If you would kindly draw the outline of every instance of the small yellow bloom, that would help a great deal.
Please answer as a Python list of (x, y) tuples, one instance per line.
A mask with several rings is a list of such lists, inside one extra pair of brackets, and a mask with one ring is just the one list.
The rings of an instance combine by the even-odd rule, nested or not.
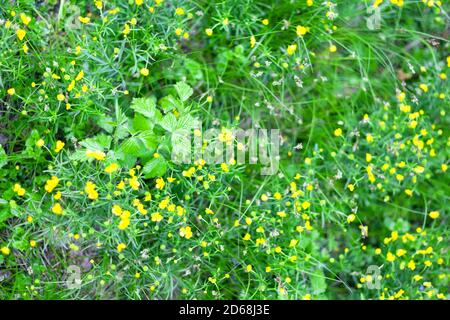
[(206, 36), (212, 36), (213, 34), (213, 29), (209, 28), (208, 28), (204, 30), (206, 31), (204, 32), (208, 35)]
[(437, 211), (433, 211), (429, 213), (429, 217), (432, 219), (437, 219), (440, 215), (441, 214)]
[(58, 177), (54, 176), (52, 176), (51, 179), (47, 180), (44, 189), (49, 193), (51, 193), (56, 186), (58, 185), (59, 181)]
[(140, 69), (140, 74), (145, 77), (149, 75), (149, 69), (145, 68), (141, 68), (143, 69)]
[(388, 252), (386, 258), (387, 261), (390, 262), (396, 261), (394, 260), (396, 259), (395, 255), (390, 252)]
[(84, 72), (82, 69), (77, 75), (75, 78), (75, 81), (80, 81), (84, 76)]
[(165, 184), (164, 180), (163, 178), (159, 178), (157, 179), (156, 180), (156, 188), (160, 190), (162, 190), (164, 188)]
[(22, 41), (26, 35), (26, 31), (22, 29), (18, 29), (16, 32), (16, 34), (19, 40)]
[(151, 221), (156, 222), (158, 222), (162, 220), (163, 218), (163, 216), (158, 212), (154, 212), (156, 213), (152, 213), (151, 216)]
[(424, 172), (425, 170), (425, 168), (421, 166), (417, 166), (413, 169), (415, 173), (420, 174)]
[(185, 10), (183, 8), (179, 7), (177, 9), (176, 7), (175, 14), (178, 15), (183, 15), (185, 14)]
[(375, 0), (373, 6), (375, 8), (379, 7), (383, 2), (383, 0)]
[(411, 270), (415, 270), (416, 266), (414, 261), (412, 260), (410, 260), (407, 265), (407, 267)]
[(250, 39), (250, 47), (253, 48), (256, 44), (256, 38), (253, 36), (251, 36)]
[(26, 192), (27, 191), (23, 188), (22, 188), (20, 184), (16, 183), (13, 188), (13, 191), (19, 196), (24, 196)]
[(348, 223), (352, 223), (356, 218), (357, 217), (353, 214), (351, 214), (347, 216), (347, 221)]
[(56, 143), (56, 145), (54, 150), (57, 154), (58, 153), (62, 150), (65, 145), (65, 143), (59, 140)]
[(301, 37), (305, 35), (305, 34), (309, 32), (309, 28), (307, 27), (303, 27), (305, 26), (298, 25), (296, 28), (296, 32), (297, 36)]
[(98, 199), (99, 195), (97, 191), (96, 190), (96, 186), (93, 182), (89, 181), (88, 181), (85, 186), (84, 190), (88, 196), (89, 199), (94, 200)]
[(29, 49), (26, 43), (24, 43), (22, 47), (23, 50), (25, 54), (27, 54), (29, 50)]
[(105, 172), (110, 174), (111, 173), (117, 171), (119, 169), (119, 165), (116, 163), (112, 163), (106, 167), (105, 168)]
[(138, 190), (140, 185), (140, 184), (137, 177), (135, 176), (133, 176), (133, 177), (129, 179), (129, 183), (132, 189), (134, 190)]
[(297, 48), (297, 45), (295, 44), (290, 45), (288, 46), (286, 51), (288, 55), (292, 56), (295, 52)]
[(427, 91), (428, 93), (428, 89), (429, 90), (427, 85), (425, 84), (420, 84), (419, 87), (422, 91), (426, 93)]
[(56, 203), (56, 204), (52, 206), (51, 210), (54, 214), (59, 215), (61, 215), (63, 211), (62, 206), (58, 203)]
[(60, 93), (60, 94), (57, 95), (57, 100), (60, 101), (60, 102), (65, 100), (65, 96), (64, 95)]
[(227, 173), (228, 171), (229, 173), (229, 168), (227, 164), (228, 163), (222, 163), (221, 166), (222, 171)]
[(191, 238), (193, 234), (191, 228), (192, 227), (187, 226), (185, 227), (180, 228), (179, 232), (180, 236), (186, 238), (186, 239), (190, 239)]
[(28, 26), (28, 25), (31, 21), (31, 17), (30, 17), (23, 13), (21, 13), (20, 16), (20, 18), (23, 24), (27, 26)]
[(124, 218), (120, 220), (118, 227), (119, 230), (124, 230), (129, 226), (130, 222), (131, 221), (127, 218)]
[(334, 134), (337, 138), (338, 137), (342, 135), (342, 129), (340, 128), (338, 128), (334, 130)]
[(127, 246), (123, 243), (119, 243), (117, 246), (117, 250), (119, 253), (123, 251), (125, 249), (126, 249)]
[(106, 158), (106, 154), (102, 151), (98, 151), (86, 150), (86, 156), (89, 158), (93, 158), (99, 161), (101, 161), (105, 159)]
[(84, 24), (86, 24), (90, 22), (90, 18), (88, 17), (84, 17), (80, 16), (78, 17), (80, 22)]

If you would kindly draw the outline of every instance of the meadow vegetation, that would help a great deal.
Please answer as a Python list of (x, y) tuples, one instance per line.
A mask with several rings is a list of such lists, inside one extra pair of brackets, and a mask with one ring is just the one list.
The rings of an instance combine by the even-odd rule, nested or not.
[[(449, 9), (448, 1), (410, 0), (319, 1), (315, 0), (128, 0), (0, 0), (0, 299), (449, 299), (449, 220), (450, 94), (447, 78), (450, 74)], [(223, 159), (223, 163), (207, 164), (202, 158), (182, 165), (171, 160), (174, 131), (183, 129), (202, 139), (202, 132), (192, 126), (197, 119), (205, 129), (215, 128), (221, 132), (216, 139), (228, 145), (235, 143), (234, 129), (263, 128), (281, 130), (278, 173), (262, 176), (260, 164), (237, 164), (235, 159)], [(204, 148), (213, 141), (202, 140)]]

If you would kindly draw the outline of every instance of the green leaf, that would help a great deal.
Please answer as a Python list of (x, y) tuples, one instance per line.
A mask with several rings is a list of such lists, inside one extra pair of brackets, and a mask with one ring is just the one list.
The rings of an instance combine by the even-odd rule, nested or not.
[(161, 157), (151, 159), (151, 160), (146, 163), (142, 170), (146, 178), (150, 178), (159, 177), (163, 176), (167, 169), (167, 162), (164, 158), (160, 156)]
[(150, 131), (145, 131), (147, 132), (142, 132), (139, 136), (139, 137), (142, 141), (144, 144), (146, 148), (145, 152), (148, 153), (153, 153), (156, 148), (157, 148), (158, 144), (158, 138), (154, 133)]
[(316, 269), (314, 273), (310, 275), (311, 283), (313, 290), (314, 295), (319, 295), (325, 292), (327, 288), (326, 279), (324, 274), (322, 270), (320, 269)]
[(89, 150), (102, 151), (110, 148), (112, 138), (109, 136), (102, 134), (101, 134), (91, 138), (88, 138), (80, 142), (80, 145), (84, 147)]
[(155, 124), (162, 120), (162, 115), (160, 111), (156, 109), (154, 116), (152, 118), (148, 118), (140, 114), (136, 113), (133, 120), (132, 121), (132, 126), (133, 128), (132, 133), (137, 133), (140, 131), (148, 131), (153, 129)]
[(135, 132), (142, 131), (152, 130), (153, 129), (153, 125), (152, 121), (148, 118), (143, 116), (143, 115), (136, 113), (134, 117), (132, 122), (133, 128)]
[(116, 129), (114, 133), (114, 136), (116, 140), (121, 140), (125, 138), (130, 135), (129, 124), (129, 120), (128, 118), (118, 105), (116, 107), (116, 120), (115, 125)]
[(171, 95), (169, 95), (164, 97), (159, 100), (159, 104), (164, 112), (166, 113), (176, 108), (177, 109), (181, 109), (181, 103), (175, 98)]
[(0, 210), (0, 223), (4, 222), (5, 221), (14, 215), (11, 214), (11, 213), (9, 208), (2, 208), (4, 209)]
[(87, 161), (89, 160), (87, 156), (86, 155), (86, 151), (81, 149), (79, 149), (70, 154), (69, 159), (72, 161)]
[(123, 153), (127, 155), (138, 156), (142, 153), (142, 151), (145, 147), (143, 142), (139, 137), (135, 136), (134, 136), (127, 139), (121, 144), (120, 149)]
[(194, 128), (195, 120), (191, 115), (187, 114), (185, 114), (180, 117), (177, 122), (177, 129), (188, 130), (188, 131)]
[(155, 116), (156, 108), (156, 99), (153, 97), (149, 97), (145, 98), (134, 98), (132, 102), (131, 107), (134, 111), (143, 115), (149, 118), (153, 118)]
[(186, 101), (193, 93), (193, 89), (188, 85), (184, 82), (177, 82), (175, 86), (175, 88), (181, 101)]
[(138, 157), (149, 154), (154, 152), (158, 144), (158, 140), (157, 136), (150, 131), (146, 131), (134, 136), (127, 139), (122, 143), (119, 149), (126, 155), (130, 155), (133, 156)]
[(25, 143), (26, 147), (22, 152), (23, 154), (28, 156), (33, 157), (37, 156), (42, 151), (40, 149), (36, 149), (36, 143), (40, 138), (39, 133), (37, 130), (33, 129), (30, 133)]
[(114, 121), (111, 117), (107, 117), (103, 115), (97, 118), (97, 124), (108, 133), (112, 133), (114, 129), (115, 122)]
[(177, 120), (175, 116), (171, 113), (167, 113), (159, 123), (161, 127), (170, 132), (172, 132), (176, 130), (177, 128)]
[(194, 80), (199, 81), (203, 80), (203, 78), (202, 65), (199, 63), (191, 59), (185, 59), (184, 63), (186, 68)]
[(7, 156), (5, 151), (2, 145), (0, 145), (0, 168), (1, 168), (7, 164)]

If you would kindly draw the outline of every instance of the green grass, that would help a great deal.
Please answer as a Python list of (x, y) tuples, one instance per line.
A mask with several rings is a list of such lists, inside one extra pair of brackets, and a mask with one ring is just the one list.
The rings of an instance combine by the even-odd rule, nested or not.
[[(129, 1), (25, 1), (2, 2), (0, 13), (0, 299), (448, 299), (448, 223), (450, 190), (447, 166), (449, 162), (449, 89), (450, 45), (448, 40), (449, 8), (445, 2), (405, 0), (402, 5), (386, 0), (381, 4), (380, 29), (370, 31), (365, 22), (373, 1), (335, 1), (329, 6), (319, 1), (213, 1)], [(203, 128), (254, 128), (279, 129), (282, 136), (278, 174), (261, 176), (261, 164), (223, 165), (178, 164), (171, 161), (172, 133), (177, 128), (191, 129), (195, 118), (202, 121)], [(73, 287), (73, 268), (80, 270), (80, 285)], [(53, 190), (44, 189), (53, 175), (59, 179)], [(297, 25), (310, 28), (302, 37), (296, 34)], [(117, 163), (117, 170), (108, 174), (104, 168)], [(87, 182), (95, 183), (95, 191), (86, 187)], [(176, 8), (183, 8), (183, 15), (176, 14)], [(65, 146), (55, 151), (58, 141)]]

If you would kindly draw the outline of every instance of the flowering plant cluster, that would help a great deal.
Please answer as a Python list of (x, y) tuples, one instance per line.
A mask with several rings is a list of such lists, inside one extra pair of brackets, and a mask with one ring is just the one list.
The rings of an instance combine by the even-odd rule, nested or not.
[[(445, 1), (381, 0), (348, 1), (286, 0), (214, 1), (196, 0), (64, 0), (13, 0), (0, 3), (0, 299), (449, 299), (449, 239), (450, 88), (446, 77), (450, 76), (449, 5)], [(277, 129), (272, 144), (258, 136), (259, 149), (253, 149), (249, 136), (242, 140), (234, 133)], [(276, 164), (268, 174), (262, 174), (263, 159)], [(205, 156), (210, 150), (221, 156), (211, 163)], [(201, 152), (191, 156), (193, 139)], [(223, 155), (217, 146), (237, 149)], [(204, 130), (213, 128), (218, 136), (206, 135)], [(267, 147), (270, 158), (257, 153)], [(178, 153), (185, 155), (184, 161), (174, 161)]]

